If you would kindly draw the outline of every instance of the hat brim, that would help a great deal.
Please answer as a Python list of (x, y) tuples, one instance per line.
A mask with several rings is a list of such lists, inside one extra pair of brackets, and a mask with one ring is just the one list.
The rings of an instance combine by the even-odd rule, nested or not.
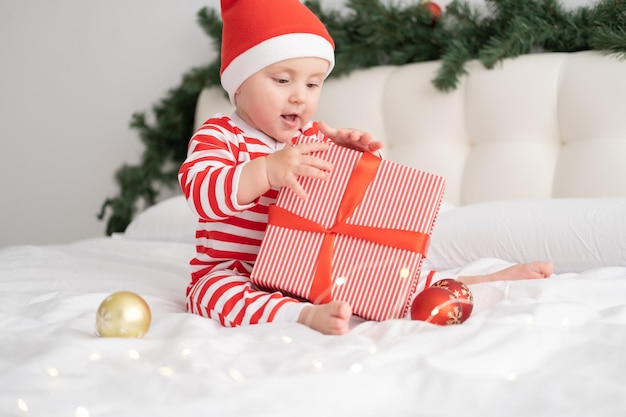
[(327, 60), (330, 64), (326, 77), (331, 72), (334, 65), (334, 51), (332, 45), (324, 38), (318, 35), (306, 33), (292, 33), (271, 38), (256, 45), (238, 56), (224, 69), (221, 75), (221, 84), (228, 94), (231, 101), (234, 105), (234, 94), (241, 84), (250, 76), (264, 68), (275, 63), (289, 59), (309, 57), (317, 57)]

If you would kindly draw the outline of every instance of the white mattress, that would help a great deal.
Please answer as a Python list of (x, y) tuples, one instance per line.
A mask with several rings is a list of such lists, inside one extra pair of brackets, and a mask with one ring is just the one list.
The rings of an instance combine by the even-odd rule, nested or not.
[[(351, 331), (345, 336), (324, 336), (298, 324), (267, 324), (232, 329), (184, 312), (184, 293), (188, 280), (188, 261), (193, 255), (194, 243), (140, 234), (142, 216), (125, 235), (83, 241), (68, 245), (11, 247), (0, 251), (0, 415), (5, 416), (316, 416), (622, 416), (626, 409), (626, 264), (623, 257), (626, 232), (619, 210), (614, 224), (615, 234), (606, 244), (612, 258), (599, 265), (579, 263), (569, 271), (565, 255), (550, 249), (561, 260), (557, 274), (546, 280), (489, 283), (471, 286), (476, 301), (471, 318), (459, 326), (440, 326), (409, 320), (366, 322), (354, 319)], [(95, 334), (96, 309), (106, 296), (121, 289), (139, 293), (152, 309), (152, 327), (143, 339), (102, 338)], [(493, 257), (478, 257), (450, 270), (450, 274), (487, 272), (510, 263)], [(440, 214), (441, 232), (450, 227), (455, 208)], [(440, 245), (433, 239), (433, 263), (442, 263)], [(626, 200), (612, 200), (605, 207), (625, 208)], [(575, 235), (581, 236), (585, 228), (574, 226)], [(578, 260), (583, 254), (570, 254)]]

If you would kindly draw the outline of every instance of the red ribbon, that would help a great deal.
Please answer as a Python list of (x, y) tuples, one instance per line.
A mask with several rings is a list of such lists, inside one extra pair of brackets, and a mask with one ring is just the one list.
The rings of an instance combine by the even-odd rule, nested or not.
[(308, 298), (315, 303), (326, 303), (331, 301), (332, 273), (332, 261), (335, 236), (341, 234), (400, 249), (421, 253), (425, 255), (429, 244), (430, 236), (426, 233), (395, 229), (390, 229), (350, 224), (345, 223), (361, 202), (369, 185), (376, 175), (381, 159), (366, 151), (358, 162), (348, 181), (344, 195), (338, 209), (334, 224), (328, 229), (317, 223), (275, 205), (270, 205), (268, 214), (270, 225), (304, 231), (323, 233), (324, 237), (319, 253), (315, 271)]

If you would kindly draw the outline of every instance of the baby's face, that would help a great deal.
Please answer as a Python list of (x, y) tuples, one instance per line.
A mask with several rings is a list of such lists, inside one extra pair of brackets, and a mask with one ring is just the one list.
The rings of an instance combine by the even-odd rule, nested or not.
[(307, 57), (290, 59), (278, 62), (262, 69), (245, 80), (235, 93), (235, 98), (237, 109), (237, 114), (246, 122), (279, 142), (288, 143), (299, 130), (311, 120), (317, 108), (323, 83), (329, 68), (329, 62), (320, 58)]

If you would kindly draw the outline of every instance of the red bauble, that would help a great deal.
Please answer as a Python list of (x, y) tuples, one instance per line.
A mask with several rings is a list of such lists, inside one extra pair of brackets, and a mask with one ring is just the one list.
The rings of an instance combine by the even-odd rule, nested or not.
[(463, 311), (463, 321), (467, 320), (470, 316), (473, 309), (473, 297), (471, 292), (468, 286), (462, 282), (454, 279), (444, 279), (434, 283), (431, 287), (445, 288), (452, 292), (454, 295), (461, 303)]
[(413, 301), (411, 308), (411, 318), (414, 320), (419, 320), (428, 322), (439, 325), (460, 324), (463, 320), (463, 314), (462, 305), (456, 298), (452, 292), (444, 288), (431, 287), (424, 290), (417, 295)]
[(437, 4), (431, 1), (427, 1), (423, 3), (424, 6), (428, 8), (431, 14), (433, 23), (439, 19), (441, 15), (442, 11), (440, 6)]

